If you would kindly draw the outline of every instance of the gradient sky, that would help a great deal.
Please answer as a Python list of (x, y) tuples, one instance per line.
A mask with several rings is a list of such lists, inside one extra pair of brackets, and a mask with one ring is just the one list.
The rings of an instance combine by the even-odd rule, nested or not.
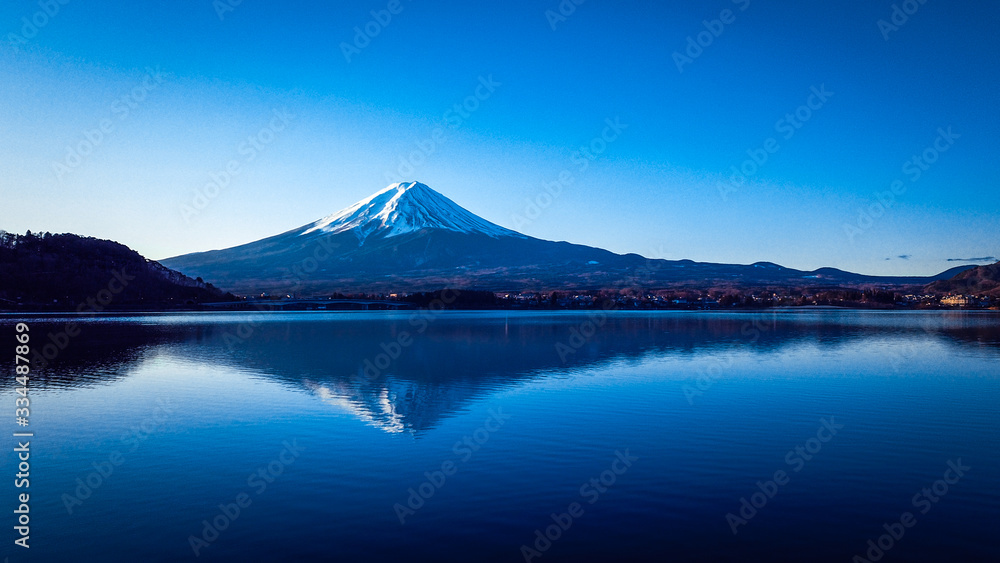
[[(831, 266), (869, 274), (933, 274), (971, 259), (996, 260), (1000, 202), (994, 170), (1000, 134), (997, 88), (1000, 75), (1000, 4), (990, 1), (949, 2), (929, 0), (886, 38), (877, 21), (891, 21), (893, 1), (814, 2), (763, 0), (585, 2), (553, 27), (545, 10), (558, 13), (560, 2), (494, 1), (468, 2), (406, 0), (385, 27), (370, 22), (390, 1), (319, 2), (246, 0), (220, 16), (212, 0), (116, 3), (70, 0), (49, 18), (34, 0), (11, 0), (0, 6), (0, 230), (69, 232), (117, 240), (154, 259), (245, 243), (302, 225), (338, 210), (386, 186), (402, 161), (425, 146), (453, 106), (474, 95), (482, 77), (499, 84), (492, 93), (481, 87), (475, 110), (445, 126), (443, 138), (404, 179), (420, 180), (483, 218), (533, 236), (664, 258), (737, 263), (768, 261), (803, 269)], [(727, 8), (735, 18), (679, 71), (674, 57)], [(240, 172), (193, 216), (182, 211), (233, 160)], [(814, 109), (789, 138), (779, 121), (809, 101), (812, 87), (834, 93)], [(575, 153), (601, 135), (615, 118), (628, 126), (583, 168)], [(778, 148), (738, 189), (729, 188), (731, 175), (773, 138)], [(946, 148), (918, 177), (904, 165), (936, 143)], [(342, 50), (366, 24), (378, 33), (347, 60)], [(87, 147), (103, 124), (107, 130), (77, 165), (67, 147)], [(544, 189), (565, 170), (573, 179), (551, 200)], [(899, 180), (888, 209), (875, 204)], [(272, 118), (281, 109), (292, 116), (286, 126)], [(149, 69), (159, 68), (162, 82), (149, 81)], [(258, 150), (240, 146), (259, 134)], [(939, 142), (939, 128), (959, 137)]]

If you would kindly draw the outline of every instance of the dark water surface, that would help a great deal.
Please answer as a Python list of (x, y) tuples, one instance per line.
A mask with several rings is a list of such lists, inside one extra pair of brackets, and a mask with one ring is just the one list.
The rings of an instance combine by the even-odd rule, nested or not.
[[(592, 319), (587, 313), (348, 313), (160, 314), (77, 319), (82, 329), (44, 369), (35, 364), (30, 386), (30, 488), (16, 489), (15, 438), (4, 448), (6, 555), (10, 561), (185, 561), (262, 561), (827, 561), (1000, 561), (1000, 315), (992, 313), (793, 311), (762, 313), (614, 313)], [(0, 316), (0, 333), (13, 350), (15, 321), (27, 321), (37, 350), (72, 318)], [(14, 546), (16, 496), (30, 492), (30, 550)], [(15, 433), (13, 363), (3, 384), (9, 431)]]

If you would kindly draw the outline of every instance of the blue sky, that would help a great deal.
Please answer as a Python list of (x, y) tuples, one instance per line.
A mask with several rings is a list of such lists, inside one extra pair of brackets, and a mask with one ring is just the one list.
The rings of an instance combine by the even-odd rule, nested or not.
[(313, 2), (244, 0), (236, 6), (206, 0), (114, 4), (70, 0), (45, 14), (37, 1), (13, 0), (0, 7), (0, 199), (0, 229), (69, 232), (117, 240), (154, 259), (243, 243), (306, 224), (381, 189), (392, 179), (417, 179), (492, 222), (535, 236), (664, 258), (739, 263), (770, 261), (802, 269), (830, 266), (871, 274), (931, 274), (976, 258), (998, 257), (1000, 202), (993, 169), (1000, 131), (996, 92), (1000, 71), (1000, 6), (993, 2), (802, 2), (761, 0), (586, 2), (553, 2), (358, 1), (327, 5)]

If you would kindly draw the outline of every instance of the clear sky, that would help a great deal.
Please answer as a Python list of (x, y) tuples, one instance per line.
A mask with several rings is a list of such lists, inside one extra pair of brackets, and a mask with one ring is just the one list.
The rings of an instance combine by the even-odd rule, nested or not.
[(241, 244), (303, 225), (349, 205), (399, 179), (421, 181), (486, 219), (533, 236), (664, 258), (739, 263), (770, 261), (801, 269), (831, 266), (869, 274), (932, 274), (974, 258), (990, 262), (1000, 255), (1000, 198), (994, 169), (1000, 137), (997, 85), (1000, 77), (1000, 4), (992, 1), (946, 2), (942, 0), (806, 2), (789, 0), (641, 1), (444, 1), (270, 2), (263, 0), (182, 0), (120, 3), (53, 0), (47, 15), (35, 0), (9, 0), (0, 9), (0, 229), (69, 232), (121, 241), (152, 259)]

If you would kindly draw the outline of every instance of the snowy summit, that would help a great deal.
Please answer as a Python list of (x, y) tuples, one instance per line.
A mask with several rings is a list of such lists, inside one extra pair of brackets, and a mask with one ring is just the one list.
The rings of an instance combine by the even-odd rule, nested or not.
[(391, 237), (428, 229), (438, 229), (464, 233), (482, 234), (494, 238), (506, 237), (527, 238), (521, 234), (494, 224), (468, 211), (424, 184), (416, 182), (394, 184), (338, 212), (306, 226), (301, 235), (318, 232), (335, 234), (352, 230), (361, 242), (373, 234)]

